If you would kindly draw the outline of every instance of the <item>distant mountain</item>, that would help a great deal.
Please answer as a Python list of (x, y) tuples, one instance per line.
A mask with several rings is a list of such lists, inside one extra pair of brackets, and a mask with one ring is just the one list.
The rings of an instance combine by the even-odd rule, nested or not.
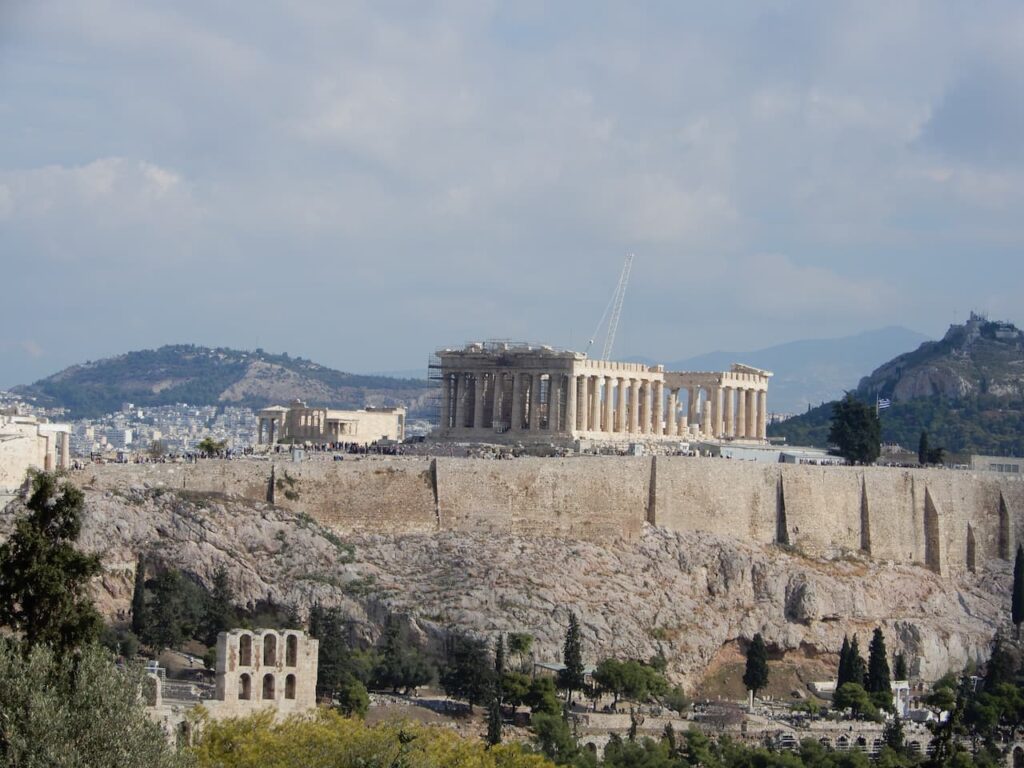
[[(921, 431), (928, 431), (930, 444), (960, 453), (1024, 454), (1024, 334), (1009, 322), (994, 322), (973, 314), (965, 324), (951, 326), (942, 340), (923, 343), (916, 350), (900, 355), (878, 367), (860, 381), (855, 394), (866, 402), (873, 403), (879, 398), (892, 400), (892, 407), (881, 411), (883, 439), (915, 450)], [(832, 408), (829, 403), (800, 416), (772, 426), (768, 433), (785, 436), (789, 442), (825, 445)]]
[(42, 406), (68, 408), (73, 418), (90, 418), (117, 410), (125, 401), (141, 406), (167, 405), (181, 402), (198, 405), (241, 405), (258, 408), (299, 398), (311, 404), (343, 408), (358, 408), (368, 406), (406, 405), (413, 413), (423, 411), (430, 385), (424, 380), (344, 373), (301, 358), (266, 353), (262, 350), (248, 351), (187, 345), (172, 345), (153, 350), (137, 351), (98, 361), (73, 366), (30, 385), (17, 387), (12, 390), (24, 398), (33, 398)]
[(888, 327), (842, 338), (799, 340), (749, 352), (713, 352), (665, 364), (669, 370), (725, 370), (734, 361), (769, 370), (775, 374), (769, 388), (769, 410), (782, 413), (803, 413), (811, 406), (836, 399), (854, 386), (866, 370), (870, 370), (903, 351), (913, 348), (929, 337), (903, 327)]

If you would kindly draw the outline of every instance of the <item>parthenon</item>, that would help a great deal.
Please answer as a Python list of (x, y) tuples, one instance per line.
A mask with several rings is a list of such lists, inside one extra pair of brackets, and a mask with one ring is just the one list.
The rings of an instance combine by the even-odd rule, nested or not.
[(441, 412), (436, 438), (486, 442), (527, 441), (563, 442), (581, 440), (631, 442), (698, 439), (764, 441), (766, 433), (768, 380), (773, 373), (737, 363), (725, 372), (669, 372), (663, 366), (590, 359), (583, 353), (533, 345), (502, 342), (478, 342), (459, 349), (446, 349), (436, 352), (441, 381)]

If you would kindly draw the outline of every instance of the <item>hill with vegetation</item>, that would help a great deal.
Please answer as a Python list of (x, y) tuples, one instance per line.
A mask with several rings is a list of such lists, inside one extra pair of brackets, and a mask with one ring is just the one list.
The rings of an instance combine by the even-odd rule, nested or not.
[[(891, 400), (891, 407), (881, 411), (882, 440), (915, 449), (922, 431), (927, 431), (930, 443), (960, 454), (1024, 455), (1024, 334), (1009, 322), (995, 322), (973, 314), (966, 323), (952, 326), (941, 341), (925, 342), (914, 351), (895, 357), (861, 380), (854, 394), (865, 402), (874, 403), (878, 398)], [(826, 445), (833, 403), (826, 403), (799, 416), (769, 427), (770, 436), (784, 436), (791, 444)]]
[(64, 407), (75, 418), (94, 417), (117, 410), (127, 401), (141, 407), (188, 403), (194, 405), (237, 405), (259, 408), (299, 398), (316, 405), (343, 408), (404, 405), (414, 413), (425, 407), (429, 386), (427, 380), (403, 379), (341, 372), (302, 358), (281, 354), (187, 345), (167, 345), (154, 350), (136, 351), (106, 359), (73, 366), (32, 384), (15, 388), (17, 394), (46, 407)]

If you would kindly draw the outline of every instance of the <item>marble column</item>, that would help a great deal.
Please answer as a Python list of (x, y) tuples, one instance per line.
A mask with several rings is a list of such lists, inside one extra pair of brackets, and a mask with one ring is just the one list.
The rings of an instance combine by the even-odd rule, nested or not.
[(474, 400), (473, 421), (473, 429), (480, 430), (483, 426), (484, 402), (484, 377), (482, 373), (476, 372), (473, 378), (473, 396)]
[(614, 431), (613, 416), (613, 396), (614, 392), (613, 385), (613, 380), (611, 376), (604, 376), (604, 393), (602, 431), (609, 434)]
[(734, 404), (736, 389), (731, 387), (723, 387), (724, 407), (724, 414), (723, 437), (735, 437), (735, 408)]
[(701, 431), (705, 437), (712, 437), (712, 423), (713, 419), (712, 410), (712, 403), (711, 399), (706, 399), (703, 404), (703, 408), (701, 426)]
[(673, 436), (677, 434), (677, 425), (678, 389), (674, 388), (670, 388), (668, 398), (668, 411), (665, 421), (666, 435)]
[(577, 377), (573, 374), (568, 374), (566, 382), (565, 428), (565, 432), (572, 433), (576, 431), (576, 415), (577, 405), (576, 398), (578, 383)]
[(591, 378), (590, 387), (590, 408), (589, 423), (591, 432), (599, 432), (601, 429), (600, 419), (601, 415), (600, 407), (601, 399), (601, 377), (595, 376)]
[(456, 396), (455, 421), (454, 427), (462, 430), (465, 426), (466, 415), (467, 387), (467, 383), (468, 375), (461, 371), (457, 376), (456, 383), (455, 398)]
[(735, 437), (740, 438), (747, 438), (746, 423), (746, 397), (748, 390), (744, 388), (738, 389), (735, 433)]
[(547, 429), (551, 432), (557, 432), (559, 428), (559, 416), (560, 396), (562, 377), (561, 373), (552, 372), (548, 374), (549, 378), (549, 384), (547, 392)]
[(745, 434), (748, 439), (755, 439), (757, 434), (756, 427), (757, 393), (755, 389), (749, 389), (745, 391), (746, 399), (746, 411)]
[(625, 378), (619, 376), (616, 381), (617, 384), (615, 394), (616, 401), (615, 406), (615, 419), (614, 432), (619, 433), (627, 432), (628, 424), (628, 389)]
[(712, 409), (711, 424), (711, 435), (716, 438), (721, 436), (722, 432), (722, 387), (715, 385), (710, 388)]
[(651, 382), (648, 380), (643, 380), (641, 384), (641, 389), (642, 395), (641, 402), (639, 432), (642, 434), (649, 434), (651, 430), (651, 414), (652, 410), (651, 405), (652, 398), (651, 393)]
[(664, 395), (663, 382), (659, 381), (653, 382), (653, 434), (661, 436), (665, 433), (664, 420), (663, 403)]
[(258, 418), (257, 446), (263, 443), (263, 432), (265, 425), (265, 419), (262, 418)]
[(491, 424), (487, 426), (491, 429), (496, 429), (502, 420), (502, 416), (501, 409), (502, 405), (503, 383), (503, 376), (502, 372), (495, 372), (491, 377), (491, 382), (490, 391), (488, 395), (491, 402)]
[(756, 422), (757, 438), (762, 441), (766, 439), (767, 407), (767, 393), (765, 390), (757, 391), (757, 418)]
[(692, 386), (688, 388), (688, 419), (691, 424), (696, 424), (698, 421), (698, 416), (699, 388)]
[(541, 386), (541, 373), (533, 373), (530, 379), (528, 424), (530, 432), (536, 432), (539, 428), (540, 424)]
[(577, 407), (579, 415), (579, 431), (584, 432), (589, 431), (589, 415), (590, 411), (589, 400), (589, 385), (590, 377), (582, 374), (579, 378), (580, 389)]
[(442, 431), (446, 430), (450, 427), (451, 413), (452, 374), (446, 372), (442, 378), (441, 410), (440, 421), (440, 427)]
[(524, 374), (515, 370), (512, 374), (512, 392), (511, 405), (510, 432), (518, 432), (522, 431), (523, 417), (523, 384)]
[(638, 432), (639, 426), (640, 393), (641, 383), (639, 379), (630, 379), (630, 396), (629, 419), (629, 432), (634, 434)]

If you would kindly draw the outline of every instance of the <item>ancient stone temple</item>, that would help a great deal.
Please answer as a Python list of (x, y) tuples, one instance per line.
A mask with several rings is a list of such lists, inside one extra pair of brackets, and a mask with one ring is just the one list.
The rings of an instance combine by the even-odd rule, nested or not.
[(770, 372), (735, 363), (725, 372), (670, 372), (661, 366), (590, 359), (583, 353), (525, 344), (490, 342), (469, 344), (461, 349), (443, 349), (436, 353), (441, 384), (440, 422), (434, 436), (440, 439), (489, 442), (571, 442), (577, 440), (628, 442), (699, 439), (765, 441), (767, 414), (767, 391)]
[(365, 445), (384, 440), (400, 442), (404, 439), (406, 410), (402, 407), (386, 408), (369, 408), (357, 410), (340, 410), (308, 406), (302, 400), (295, 400), (288, 406), (271, 406), (258, 412), (257, 444), (273, 444), (278, 442), (349, 443)]

